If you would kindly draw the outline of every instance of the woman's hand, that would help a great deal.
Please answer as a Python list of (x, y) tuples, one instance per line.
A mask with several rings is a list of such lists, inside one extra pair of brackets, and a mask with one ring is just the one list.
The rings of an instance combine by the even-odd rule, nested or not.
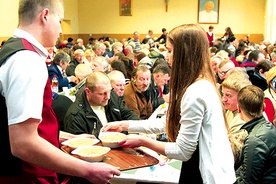
[(110, 131), (111, 132), (117, 132), (128, 131), (128, 129), (129, 123), (125, 121), (116, 121), (114, 122), (110, 122), (105, 125), (101, 130), (101, 131), (106, 132)]
[(125, 139), (118, 143), (123, 147), (127, 148), (131, 148), (143, 146), (143, 142), (146, 137), (144, 136), (138, 135), (134, 135), (134, 134), (132, 135), (128, 135)]

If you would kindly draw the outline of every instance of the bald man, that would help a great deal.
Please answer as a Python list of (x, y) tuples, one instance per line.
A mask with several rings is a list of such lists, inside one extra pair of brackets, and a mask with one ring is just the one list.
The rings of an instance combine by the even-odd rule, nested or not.
[(87, 76), (93, 72), (91, 66), (88, 64), (78, 64), (75, 70), (75, 74), (77, 79), (77, 85), (75, 87), (76, 91), (75, 95), (76, 97), (80, 95), (78, 94), (81, 94), (80, 90), (81, 91), (85, 90), (84, 89)]
[(70, 132), (77, 134), (88, 133), (96, 136), (97, 137), (99, 136), (100, 130), (103, 126), (109, 122), (115, 121), (128, 120), (139, 120), (139, 118), (132, 110), (128, 109), (126, 105), (112, 89), (111, 85), (110, 80), (106, 74), (102, 72), (94, 72), (89, 75), (86, 80), (85, 90), (82, 93), (70, 107), (67, 112), (64, 120), (65, 124), (65, 131)]
[(112, 70), (114, 71), (111, 71), (108, 75), (110, 79), (112, 88), (113, 88), (114, 92), (116, 92), (119, 97), (120, 95), (120, 97), (124, 95), (124, 90), (126, 82), (125, 83), (125, 78), (124, 74), (120, 71), (116, 70)]

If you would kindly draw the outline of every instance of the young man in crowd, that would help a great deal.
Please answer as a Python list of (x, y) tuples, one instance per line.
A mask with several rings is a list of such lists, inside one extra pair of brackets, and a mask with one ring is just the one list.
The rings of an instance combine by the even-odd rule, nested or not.
[(276, 129), (273, 124), (269, 122), (263, 117), (264, 101), (264, 92), (259, 88), (253, 85), (245, 87), (241, 89), (238, 95), (238, 111), (242, 119), (246, 122), (240, 129), (245, 129), (248, 133), (247, 137), (244, 141), (244, 146), (242, 150), (241, 157), (241, 166), (237, 169), (236, 173), (237, 179), (237, 183), (275, 183), (276, 179), (276, 146), (275, 142), (276, 138)]

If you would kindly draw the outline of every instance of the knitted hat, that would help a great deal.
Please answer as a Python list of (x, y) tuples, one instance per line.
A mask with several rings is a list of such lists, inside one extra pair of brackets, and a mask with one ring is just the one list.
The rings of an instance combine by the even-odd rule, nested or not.
[(266, 78), (267, 82), (268, 86), (269, 84), (276, 76), (276, 66), (272, 68), (267, 72)]

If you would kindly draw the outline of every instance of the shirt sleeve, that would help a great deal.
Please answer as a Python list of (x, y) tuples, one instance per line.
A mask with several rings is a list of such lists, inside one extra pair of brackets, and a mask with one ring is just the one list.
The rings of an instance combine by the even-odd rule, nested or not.
[(187, 90), (182, 99), (181, 104), (181, 108), (180, 129), (175, 143), (167, 143), (165, 150), (166, 154), (169, 158), (179, 159), (180, 160), (185, 161), (189, 160), (196, 149), (198, 142), (200, 131), (202, 124), (204, 113), (204, 101), (203, 101), (192, 91)]
[(6, 77), (3, 78), (3, 90), (6, 101), (8, 113), (8, 120), (9, 124), (14, 124), (22, 122), (30, 118), (39, 119), (41, 122), (42, 118), (43, 97), (45, 86), (48, 79), (48, 74), (45, 62), (43, 57), (32, 51), (25, 50), (18, 52), (9, 58), (6, 63), (2, 67)]
[(166, 116), (162, 116), (164, 117), (150, 120), (130, 121), (129, 122), (129, 127), (128, 132), (131, 133), (139, 133), (156, 134), (163, 133), (165, 132), (166, 124)]

